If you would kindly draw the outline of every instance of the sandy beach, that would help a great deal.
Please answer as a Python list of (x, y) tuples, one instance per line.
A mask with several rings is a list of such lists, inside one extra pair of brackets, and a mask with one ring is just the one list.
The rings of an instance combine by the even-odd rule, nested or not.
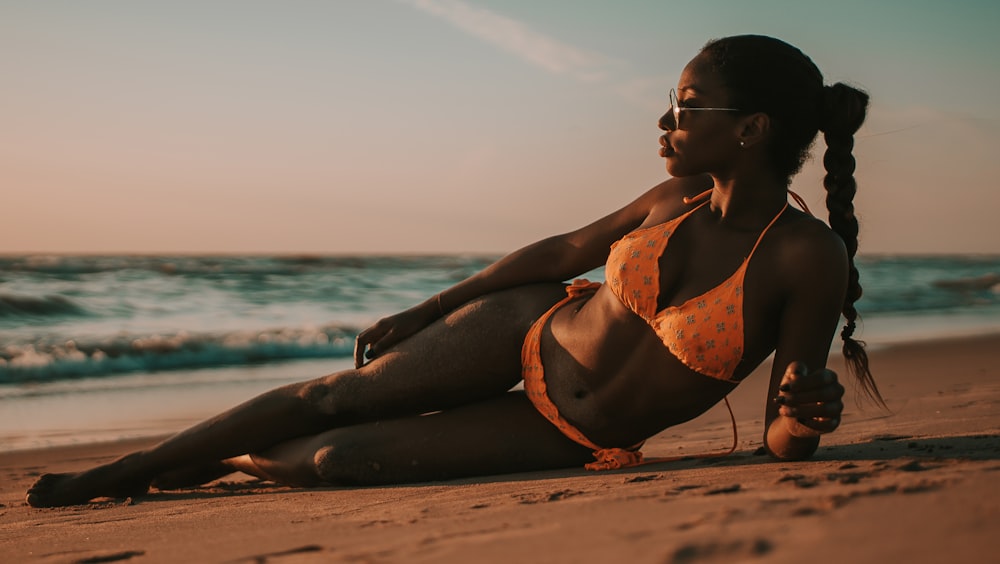
[[(293, 489), (234, 475), (203, 487), (64, 508), (34, 509), (23, 503), (25, 489), (42, 473), (79, 470), (151, 443), (151, 439), (0, 453), (0, 562), (508, 562), (578, 562), (587, 561), (673, 563), (720, 562), (980, 562), (995, 561), (996, 534), (1000, 529), (1000, 369), (1000, 334), (882, 346), (871, 352), (873, 370), (892, 411), (888, 413), (847, 400), (843, 426), (825, 439), (813, 460), (793, 463), (778, 462), (760, 453), (766, 365), (730, 396), (740, 429), (737, 453), (721, 459), (690, 459), (598, 474), (576, 469), (394, 487)], [(651, 438), (644, 450), (648, 456), (691, 455), (725, 449), (732, 441), (726, 409), (719, 405), (704, 416)], [(830, 366), (842, 371), (842, 362), (836, 354)]]

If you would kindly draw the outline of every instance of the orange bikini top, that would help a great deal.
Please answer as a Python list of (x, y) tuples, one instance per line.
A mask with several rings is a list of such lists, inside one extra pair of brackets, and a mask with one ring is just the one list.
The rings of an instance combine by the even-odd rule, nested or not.
[[(607, 264), (608, 284), (613, 292), (626, 306), (649, 324), (672, 354), (693, 371), (712, 378), (734, 383), (733, 374), (740, 362), (744, 351), (743, 306), (743, 288), (746, 269), (753, 254), (765, 234), (787, 208), (787, 203), (762, 231), (749, 254), (735, 272), (721, 284), (677, 306), (669, 306), (657, 312), (659, 292), (659, 258), (663, 255), (672, 234), (685, 219), (709, 202), (705, 202), (678, 217), (661, 224), (633, 231), (612, 245)], [(710, 190), (691, 199), (685, 198), (685, 203), (693, 203), (711, 194)]]

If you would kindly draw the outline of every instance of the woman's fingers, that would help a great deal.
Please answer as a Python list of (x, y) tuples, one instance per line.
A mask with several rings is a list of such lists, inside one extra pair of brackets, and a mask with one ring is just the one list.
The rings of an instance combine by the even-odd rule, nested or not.
[(836, 400), (840, 400), (843, 396), (845, 389), (838, 381), (824, 385), (819, 388), (797, 391), (780, 392), (778, 398), (780, 404), (790, 405), (816, 403)]
[(840, 417), (843, 410), (843, 403), (839, 400), (832, 401), (790, 405), (780, 405), (778, 414), (789, 417), (795, 417), (800, 419)]
[(364, 363), (364, 357), (368, 344), (367, 339), (364, 338), (364, 333), (362, 332), (357, 336), (354, 347), (354, 356), (355, 368), (360, 368)]
[(837, 429), (841, 421), (839, 417), (827, 417), (825, 418), (797, 419), (798, 422), (803, 425), (820, 433), (829, 433)]
[(380, 320), (371, 327), (361, 332), (356, 339), (354, 354), (356, 368), (360, 368), (365, 363), (365, 359), (373, 359), (426, 326), (428, 321), (420, 317), (418, 313), (411, 309)]
[(365, 362), (366, 358), (373, 358), (375, 354), (376, 344), (383, 340), (390, 331), (386, 329), (385, 321), (381, 320), (374, 325), (358, 334), (355, 342), (354, 353), (355, 367), (360, 368)]
[(779, 415), (796, 418), (799, 423), (821, 433), (831, 432), (839, 426), (843, 407), (842, 398), (845, 390), (838, 381), (836, 373), (826, 369), (809, 372), (803, 363), (794, 362), (789, 364), (780, 384), (778, 397), (774, 399), (779, 406)]

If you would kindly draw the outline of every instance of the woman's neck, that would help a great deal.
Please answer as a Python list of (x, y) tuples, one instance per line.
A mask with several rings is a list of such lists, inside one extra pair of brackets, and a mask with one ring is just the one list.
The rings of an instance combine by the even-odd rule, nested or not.
[(718, 217), (719, 221), (736, 226), (755, 226), (762, 221), (769, 221), (784, 205), (787, 200), (787, 183), (776, 181), (771, 176), (749, 177), (745, 176), (726, 178), (713, 175), (714, 185), (712, 190), (710, 208)]

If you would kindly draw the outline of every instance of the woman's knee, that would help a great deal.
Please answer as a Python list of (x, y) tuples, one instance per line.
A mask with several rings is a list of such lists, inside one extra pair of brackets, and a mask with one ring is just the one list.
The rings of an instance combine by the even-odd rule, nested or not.
[(350, 399), (357, 395), (351, 391), (352, 384), (358, 377), (357, 370), (352, 369), (298, 384), (295, 394), (302, 403), (304, 409), (327, 422), (338, 421), (342, 424), (348, 422), (354, 409), (351, 405)]

